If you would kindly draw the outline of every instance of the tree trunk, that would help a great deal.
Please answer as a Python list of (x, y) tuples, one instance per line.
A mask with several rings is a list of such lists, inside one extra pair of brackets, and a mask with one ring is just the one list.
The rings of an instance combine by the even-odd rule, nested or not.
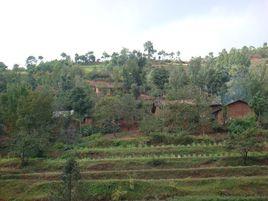
[(23, 145), (21, 155), (20, 154), (21, 161), (21, 167), (24, 167), (26, 165), (25, 154), (25, 149)]
[(244, 165), (247, 165), (248, 152), (245, 152), (243, 155), (243, 161)]
[(67, 197), (68, 201), (71, 201), (72, 199), (72, 195), (70, 194), (72, 194), (71, 190), (72, 192), (72, 181), (70, 180), (72, 180), (71, 176), (70, 176), (68, 184), (68, 193)]
[(25, 155), (24, 151), (22, 151), (21, 156), (21, 166), (22, 168), (25, 164)]

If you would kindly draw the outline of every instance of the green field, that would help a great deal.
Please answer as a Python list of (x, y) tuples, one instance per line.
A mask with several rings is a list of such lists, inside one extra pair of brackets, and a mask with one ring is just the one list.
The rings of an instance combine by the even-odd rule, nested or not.
[(195, 143), (187, 145), (133, 145), (132, 141), (140, 141), (136, 138), (127, 142), (131, 146), (107, 147), (96, 147), (92, 148), (86, 145), (86, 138), (83, 140), (84, 146), (76, 146), (67, 151), (58, 151), (53, 157), (29, 159), (29, 165), (20, 169), (20, 159), (12, 157), (5, 157), (0, 160), (0, 196), (2, 200), (49, 200), (49, 196), (54, 186), (60, 182), (63, 167), (68, 156), (76, 156), (82, 177), (80, 185), (83, 190), (83, 195), (85, 200), (113, 200), (112, 194), (118, 193), (120, 200), (181, 200), (192, 201), (197, 200), (226, 201), (268, 200), (268, 152), (259, 153), (255, 152), (251, 153), (247, 165), (243, 165), (242, 159), (237, 152), (226, 152), (223, 141), (215, 143)]

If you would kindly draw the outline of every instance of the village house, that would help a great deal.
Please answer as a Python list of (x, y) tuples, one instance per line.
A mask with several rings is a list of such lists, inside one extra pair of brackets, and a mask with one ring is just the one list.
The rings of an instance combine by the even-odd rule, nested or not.
[(253, 62), (260, 63), (261, 59), (262, 59), (261, 55), (257, 54), (255, 54), (250, 57), (250, 61)]
[(122, 84), (120, 83), (116, 83), (110, 82), (103, 80), (88, 80), (89, 85), (93, 88), (94, 92), (98, 95), (102, 94), (105, 95), (112, 95), (114, 92), (119, 90), (122, 89)]
[(74, 110), (69, 110), (71, 111), (54, 111), (53, 114), (53, 118), (66, 117), (72, 116), (74, 114)]
[(158, 114), (160, 108), (167, 106), (176, 105), (184, 104), (189, 105), (195, 105), (194, 101), (191, 99), (174, 100), (169, 100), (158, 98), (157, 98), (153, 101), (151, 109), (151, 113), (156, 114), (154, 113)]
[[(254, 112), (250, 107), (248, 103), (242, 100), (236, 100), (226, 105), (218, 104), (220, 103), (215, 103), (210, 105), (211, 110), (212, 120), (215, 120), (220, 126), (224, 125), (229, 121), (233, 119), (242, 118), (249, 116), (254, 115)], [(194, 101), (190, 99), (186, 100), (161, 100), (157, 99), (153, 101), (151, 108), (151, 113), (156, 114), (158, 114), (159, 110), (158, 108), (160, 108), (163, 106), (168, 105), (181, 104), (185, 104), (194, 106), (195, 105)], [(204, 113), (206, 114), (201, 114), (205, 117), (210, 118), (208, 113)]]
[(223, 106), (220, 104), (213, 104), (210, 106), (212, 110), (212, 118), (220, 125), (224, 125), (229, 121), (233, 119), (242, 118), (243, 118), (247, 116), (254, 115), (254, 113), (253, 111), (248, 104), (248, 103), (242, 100), (239, 100), (232, 102), (224, 106)]
[(82, 124), (85, 125), (92, 125), (93, 123), (93, 118), (89, 116), (85, 116), (83, 119)]

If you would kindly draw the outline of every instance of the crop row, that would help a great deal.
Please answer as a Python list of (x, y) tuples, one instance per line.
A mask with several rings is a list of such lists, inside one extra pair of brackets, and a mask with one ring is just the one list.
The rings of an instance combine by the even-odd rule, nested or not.
[(190, 155), (194, 154), (198, 155), (205, 154), (216, 154), (226, 152), (225, 148), (223, 147), (169, 147), (160, 147), (158, 148), (146, 148), (138, 149), (140, 148), (132, 149), (121, 149), (107, 150), (103, 149), (103, 150), (86, 149), (76, 150), (72, 150), (63, 154), (62, 157), (68, 157), (71, 155), (75, 156), (79, 158), (86, 158), (99, 159), (103, 158), (124, 157), (149, 157), (147, 156), (153, 157), (154, 155), (158, 156), (165, 155)]
[[(83, 179), (97, 180), (104, 179), (136, 179), (168, 179), (191, 178), (200, 178), (223, 177), (246, 176), (268, 176), (268, 166), (244, 166), (240, 167), (227, 167), (205, 168), (200, 168), (178, 169), (158, 169), (136, 170), (112, 171), (91, 171), (81, 172), (81, 174)], [(3, 171), (0, 176), (0, 179), (27, 179), (54, 180), (58, 180), (62, 177), (60, 172), (53, 172), (31, 173), (12, 173), (5, 174)]]
[(268, 199), (268, 197), (264, 196), (177, 196), (174, 198), (168, 199), (168, 201), (267, 201)]
[[(204, 150), (203, 152), (199, 150), (200, 151), (194, 150), (189, 150), (185, 151), (178, 151), (178, 153), (174, 152), (165, 154), (161, 153), (147, 153), (141, 153), (131, 154), (125, 153), (119, 154), (113, 153), (105, 155), (98, 155), (92, 154), (87, 157), (83, 154), (81, 155), (77, 154), (76, 156), (79, 158), (83, 159), (87, 159), (87, 158), (93, 161), (97, 161), (118, 160), (134, 160), (151, 158), (154, 159), (163, 159), (184, 158), (206, 158), (231, 157), (235, 157), (240, 156), (240, 154), (235, 152), (227, 152), (223, 150), (219, 150), (211, 153), (211, 150)], [(267, 153), (251, 152), (247, 155), (250, 156), (260, 156), (267, 155)], [(184, 152), (185, 154), (182, 153)]]
[[(82, 171), (103, 170), (129, 170), (152, 169), (158, 168), (156, 169), (193, 168), (203, 167), (240, 166), (243, 162), (241, 157), (233, 156), (229, 157), (204, 157), (166, 158), (135, 158), (114, 160), (93, 160), (86, 158), (77, 160)], [(30, 159), (27, 166), (23, 168), (20, 167), (20, 160), (17, 158), (13, 158), (7, 159), (0, 159), (0, 170), (8, 172), (31, 172), (54, 171), (60, 171), (63, 167), (66, 161), (65, 159)], [(248, 166), (255, 165), (268, 165), (268, 159), (267, 155), (250, 157), (247, 163)]]
[(118, 150), (133, 149), (140, 148), (138, 149), (149, 148), (170, 148), (174, 147), (178, 148), (185, 147), (208, 147), (212, 146), (215, 147), (220, 146), (224, 146), (225, 144), (225, 142), (223, 141), (221, 142), (216, 142), (210, 143), (212, 142), (207, 143), (205, 142), (199, 143), (195, 143), (184, 145), (178, 145), (172, 144), (168, 145), (162, 144), (164, 145), (157, 145), (139, 144), (138, 146), (120, 147), (113, 147), (113, 146), (102, 148), (103, 147), (98, 147), (91, 149), (94, 150), (104, 150), (102, 151), (111, 150)]
[[(220, 152), (218, 153), (204, 153), (198, 154), (194, 153), (190, 154), (177, 154), (173, 153), (169, 154), (158, 154), (160, 155), (155, 154), (151, 154), (141, 155), (141, 156), (138, 154), (134, 155), (117, 156), (119, 155), (112, 155), (108, 157), (93, 158), (89, 157), (88, 158), (84, 157), (79, 161), (115, 161), (132, 160), (157, 159), (177, 159), (194, 158), (192, 159), (199, 158), (216, 158), (235, 157), (239, 157), (240, 155), (239, 153), (231, 152)], [(252, 157), (259, 156), (266, 156), (268, 153), (251, 152), (247, 154), (250, 158), (251, 155)], [(6, 158), (1, 160), (0, 165), (5, 163), (6, 160), (7, 164), (10, 161), (18, 159), (19, 158)], [(65, 159), (55, 159), (55, 161), (65, 161)], [(49, 162), (52, 159), (48, 159)]]
[[(135, 180), (131, 179), (121, 180), (82, 180), (82, 188), (81, 195), (83, 195), (85, 200), (111, 200), (111, 195), (115, 192), (124, 192), (120, 198), (122, 200), (166, 200), (178, 196), (219, 196), (223, 197), (228, 196), (241, 196), (246, 197), (250, 196), (265, 197), (267, 198), (268, 194), (268, 178), (265, 176), (260, 176), (258, 177), (244, 177), (216, 178), (194, 179), (191, 178), (187, 179), (173, 179), (151, 180)], [(58, 182), (34, 180), (0, 180), (0, 198), (4, 200), (46, 200), (50, 192), (58, 186)]]

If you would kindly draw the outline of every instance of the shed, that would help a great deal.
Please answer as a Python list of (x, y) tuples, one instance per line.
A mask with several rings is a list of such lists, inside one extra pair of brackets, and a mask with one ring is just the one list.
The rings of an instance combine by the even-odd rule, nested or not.
[(97, 95), (102, 94), (108, 95), (112, 95), (113, 92), (117, 90), (122, 89), (122, 83), (116, 83), (103, 80), (87, 80), (87, 84), (88, 82), (89, 84), (93, 89)]
[(243, 118), (254, 114), (253, 110), (252, 110), (246, 101), (240, 100), (236, 100), (224, 106), (216, 105), (211, 106), (212, 110), (212, 114), (214, 119), (221, 125), (223, 125), (227, 123), (229, 121), (233, 119)]
[(93, 119), (89, 116), (85, 116), (83, 119), (83, 123), (82, 121), (83, 125), (92, 125), (93, 123)]

